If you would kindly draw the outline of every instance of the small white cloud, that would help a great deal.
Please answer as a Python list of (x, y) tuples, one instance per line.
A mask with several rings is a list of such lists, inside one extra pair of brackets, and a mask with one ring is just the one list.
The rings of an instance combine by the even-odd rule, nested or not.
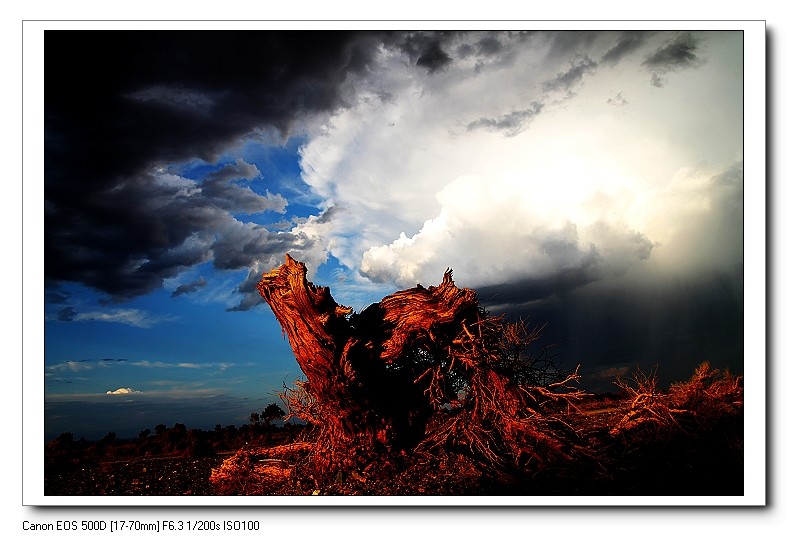
[(148, 329), (162, 322), (176, 320), (176, 317), (168, 316), (153, 316), (142, 310), (136, 309), (122, 309), (78, 312), (69, 307), (62, 311), (57, 318), (53, 317), (47, 317), (47, 320), (61, 320), (71, 322), (85, 322), (89, 321), (118, 323), (139, 328)]
[(210, 368), (216, 365), (208, 363), (206, 364), (201, 364), (186, 362), (177, 363), (156, 361), (152, 362), (145, 360), (130, 363), (133, 366), (148, 368), (176, 368), (195, 369)]
[(68, 372), (78, 373), (81, 372), (94, 369), (96, 364), (92, 362), (78, 361), (66, 361), (55, 365), (47, 366), (47, 370), (53, 373)]
[(139, 394), (142, 392), (132, 388), (126, 387), (122, 387), (112, 391), (107, 391), (106, 394), (109, 395), (124, 395), (135, 394)]

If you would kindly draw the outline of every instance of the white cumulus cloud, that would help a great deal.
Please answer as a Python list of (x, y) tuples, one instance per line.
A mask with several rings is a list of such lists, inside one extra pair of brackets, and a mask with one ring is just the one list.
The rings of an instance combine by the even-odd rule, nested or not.
[(107, 395), (122, 395), (139, 394), (142, 392), (132, 388), (126, 387), (122, 387), (115, 390), (106, 392)]
[[(669, 83), (656, 91), (642, 65), (644, 52), (663, 44), (665, 36), (644, 36), (630, 57), (616, 56), (616, 64), (604, 63), (604, 54), (618, 42), (615, 34), (584, 41), (573, 35), (562, 41), (538, 36), (521, 42), (502, 43), (483, 66), (460, 55), (460, 45), (447, 44), (444, 49), (456, 62), (435, 73), (402, 61), (393, 51), (381, 50), (377, 71), (365, 80), (354, 81), (357, 100), (317, 130), (300, 150), (303, 178), (326, 204), (344, 210), (323, 224), (306, 226), (344, 266), (374, 281), (405, 285), (438, 283), (445, 268), (452, 267), (465, 286), (561, 277), (581, 282), (622, 274), (641, 261), (659, 258), (675, 263), (681, 240), (701, 241), (710, 231), (695, 220), (722, 202), (713, 195), (730, 190), (705, 182), (720, 177), (741, 160), (741, 107), (735, 96), (740, 88), (740, 59), (731, 54), (740, 44), (735, 34), (706, 34), (702, 38), (709, 61), (676, 74)], [(571, 75), (571, 86), (557, 90), (546, 84)], [(617, 109), (609, 107), (610, 96), (626, 96)], [(702, 181), (690, 184), (689, 170)], [(699, 186), (706, 199), (695, 199)]]

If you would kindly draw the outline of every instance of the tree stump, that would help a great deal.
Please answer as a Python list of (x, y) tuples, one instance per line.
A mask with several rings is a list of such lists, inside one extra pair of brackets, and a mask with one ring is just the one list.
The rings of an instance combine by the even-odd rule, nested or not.
[(307, 380), (302, 386), (313, 403), (313, 418), (321, 431), (312, 458), (318, 476), (361, 468), (372, 461), (389, 461), (411, 452), (455, 445), (492, 464), (536, 464), (572, 456), (576, 446), (562, 424), (542, 412), (543, 403), (557, 397), (572, 397), (580, 395), (571, 389), (561, 394), (550, 388), (522, 386), (513, 379), (511, 355), (502, 349), (503, 319), (490, 316), (481, 308), (475, 291), (456, 287), (449, 269), (438, 286), (417, 286), (388, 296), (357, 314), (333, 300), (329, 288), (316, 286), (307, 280), (307, 266), (287, 255), (283, 265), (264, 275), (257, 288), (280, 323)]

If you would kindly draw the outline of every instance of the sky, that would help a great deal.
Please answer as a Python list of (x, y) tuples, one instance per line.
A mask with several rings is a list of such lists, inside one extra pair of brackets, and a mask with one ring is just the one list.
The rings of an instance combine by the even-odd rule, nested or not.
[(744, 160), (743, 33), (736, 31), (405, 32), (77, 31), (47, 31), (44, 42), (44, 434), (47, 439), (65, 431), (91, 439), (113, 431), (123, 438), (160, 423), (202, 428), (246, 422), (250, 413), (278, 400), (276, 391), (302, 376), (278, 324), (255, 288), (263, 273), (283, 263), (285, 252), (308, 265), (310, 281), (330, 287), (335, 300), (358, 311), (395, 290), (438, 284), (449, 267), (457, 285), (475, 289), (487, 311), (544, 326), (542, 338), (565, 370), (580, 365), (581, 387), (593, 392), (615, 391), (613, 379), (656, 367), (664, 383), (687, 379), (702, 360), (740, 374), (744, 365)]

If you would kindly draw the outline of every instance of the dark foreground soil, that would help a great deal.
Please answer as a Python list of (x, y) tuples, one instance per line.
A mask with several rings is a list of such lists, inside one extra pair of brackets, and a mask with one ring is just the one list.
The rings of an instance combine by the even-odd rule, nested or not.
[(112, 495), (147, 495), (170, 496), (193, 495), (214, 495), (212, 485), (209, 480), (212, 468), (219, 466), (227, 455), (191, 458), (179, 457), (140, 458), (135, 460), (107, 461), (97, 465), (81, 465), (45, 474), (45, 495), (101, 496)]
[[(569, 466), (545, 469), (535, 473), (515, 474), (480, 466), (464, 453), (454, 452), (426, 458), (413, 457), (397, 468), (368, 467), (318, 483), (308, 472), (308, 443), (293, 443), (292, 436), (278, 436), (264, 444), (208, 454), (182, 453), (177, 456), (134, 456), (60, 460), (49, 459), (45, 474), (45, 496), (132, 496), (301, 495), (434, 495), (451, 496), (468, 495), (569, 496), (736, 496), (744, 493), (743, 453), (738, 426), (707, 431), (702, 435), (681, 435), (655, 440), (646, 435), (627, 442), (609, 435), (610, 427), (622, 417), (620, 407), (594, 407), (574, 416), (572, 425), (582, 430), (600, 456)], [(211, 480), (212, 472), (222, 479)]]

